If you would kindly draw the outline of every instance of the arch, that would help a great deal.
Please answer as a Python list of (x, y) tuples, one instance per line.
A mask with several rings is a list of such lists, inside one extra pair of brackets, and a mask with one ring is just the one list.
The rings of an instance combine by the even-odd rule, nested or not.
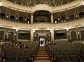
[(51, 22), (51, 13), (48, 11), (42, 10), (40, 10), (33, 13), (33, 22)]

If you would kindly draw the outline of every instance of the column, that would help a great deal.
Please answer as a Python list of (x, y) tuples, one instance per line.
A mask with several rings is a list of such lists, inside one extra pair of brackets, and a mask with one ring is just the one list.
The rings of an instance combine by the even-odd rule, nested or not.
[(4, 35), (4, 40), (8, 39), (8, 34), (6, 29), (5, 28)]
[(8, 38), (8, 29), (6, 32), (7, 40)]
[(81, 40), (81, 33), (79, 29), (78, 32), (78, 40)]
[(31, 40), (33, 43), (34, 39), (34, 30), (31, 30)]
[(67, 38), (69, 42), (71, 38), (70, 31), (67, 31)]
[(70, 34), (68, 30), (66, 31), (67, 33), (67, 39), (69, 40), (70, 37), (69, 36)]
[(54, 30), (49, 31), (51, 32), (51, 43), (53, 41), (54, 43)]
[(4, 40), (5, 42), (5, 37), (6, 31), (4, 30), (3, 42)]
[(33, 13), (31, 13), (31, 23), (33, 23)]
[(78, 40), (78, 37), (79, 33), (76, 29), (76, 35), (77, 39), (75, 40)]
[(53, 23), (53, 13), (51, 13), (51, 23)]
[(10, 18), (10, 13), (9, 15), (9, 20)]
[(80, 34), (79, 33), (80, 37), (80, 41), (81, 39), (81, 30), (79, 30)]
[(16, 40), (15, 35), (16, 37), (16, 32), (14, 30), (13, 32), (13, 40), (15, 41)]
[(15, 40), (18, 41), (18, 30), (16, 28)]
[(71, 34), (71, 30), (69, 33), (70, 33), (70, 40), (72, 40)]

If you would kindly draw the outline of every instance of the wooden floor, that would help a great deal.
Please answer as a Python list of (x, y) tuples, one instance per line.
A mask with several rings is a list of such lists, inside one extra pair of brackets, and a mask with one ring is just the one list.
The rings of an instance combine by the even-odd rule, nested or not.
[(36, 60), (35, 58), (34, 62), (50, 62), (49, 57), (48, 55), (45, 47), (40, 47), (36, 56)]

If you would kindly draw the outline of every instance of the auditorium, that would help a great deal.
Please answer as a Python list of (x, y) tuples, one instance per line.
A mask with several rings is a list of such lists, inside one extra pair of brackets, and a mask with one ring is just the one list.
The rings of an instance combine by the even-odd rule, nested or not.
[(0, 62), (84, 62), (84, 0), (0, 0)]

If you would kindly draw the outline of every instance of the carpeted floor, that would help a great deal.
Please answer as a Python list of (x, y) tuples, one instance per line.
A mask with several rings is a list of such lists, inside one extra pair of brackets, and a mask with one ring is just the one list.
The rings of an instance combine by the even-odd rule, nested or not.
[(49, 57), (48, 55), (45, 47), (40, 47), (36, 56), (36, 60), (35, 58), (34, 62), (50, 62)]

